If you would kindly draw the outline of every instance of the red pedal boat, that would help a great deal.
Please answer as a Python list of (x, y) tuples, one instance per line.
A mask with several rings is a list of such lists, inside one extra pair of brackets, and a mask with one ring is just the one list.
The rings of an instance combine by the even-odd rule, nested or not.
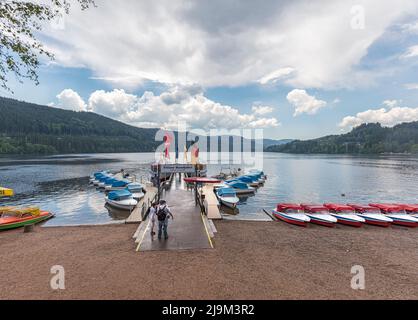
[(338, 223), (355, 227), (361, 227), (362, 225), (365, 221), (365, 219), (357, 215), (352, 207), (345, 205), (329, 203), (323, 205), (329, 209), (331, 215), (338, 219)]
[(309, 217), (311, 221), (309, 222), (328, 227), (334, 227), (338, 220), (333, 216), (329, 213), (329, 211), (326, 207), (319, 205), (317, 205), (301, 204), (301, 207), (305, 210), (305, 214)]
[(391, 204), (387, 204), (371, 203), (370, 206), (373, 207), (378, 208), (380, 211), (393, 220), (393, 224), (402, 225), (400, 226), (414, 227), (412, 228), (418, 227), (418, 219), (406, 213), (404, 207), (397, 205)]
[(200, 177), (191, 177), (189, 178), (184, 178), (184, 181), (187, 183), (192, 183), (209, 184), (214, 184), (221, 183), (221, 180), (212, 178)]
[(360, 217), (364, 218), (367, 224), (384, 227), (389, 227), (393, 221), (391, 218), (381, 213), (381, 211), (377, 208), (369, 206), (365, 206), (354, 204), (347, 204), (355, 210)]
[(412, 215), (413, 217), (418, 218), (418, 204), (394, 204), (400, 207), (406, 211), (407, 213)]
[(281, 220), (294, 225), (306, 227), (308, 222), (310, 222), (310, 218), (305, 214), (303, 209), (300, 205), (296, 204), (287, 204), (281, 203), (283, 204), (278, 204), (276, 209), (272, 211), (273, 215), (277, 218)]

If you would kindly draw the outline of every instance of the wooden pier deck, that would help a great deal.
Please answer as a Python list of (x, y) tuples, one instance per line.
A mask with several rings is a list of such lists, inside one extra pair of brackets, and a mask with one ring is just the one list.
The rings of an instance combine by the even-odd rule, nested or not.
[(211, 227), (201, 212), (200, 207), (195, 205), (193, 192), (180, 189), (167, 191), (163, 193), (162, 198), (166, 201), (174, 216), (174, 220), (170, 219), (168, 229), (169, 238), (160, 240), (157, 238), (158, 230), (158, 221), (156, 221), (154, 230), (157, 234), (151, 238), (151, 223), (148, 219), (141, 224), (134, 236), (137, 244), (137, 251), (174, 250), (203, 249), (209, 249), (214, 247), (210, 235), (213, 232)]
[(205, 200), (203, 201), (203, 205), (205, 208), (207, 216), (210, 219), (222, 219), (222, 216), (219, 209), (219, 202), (214, 192), (213, 185), (204, 185), (201, 190), (200, 193), (200, 197), (202, 194), (205, 196)]
[(139, 201), (137, 205), (131, 213), (129, 217), (125, 220), (125, 223), (130, 224), (134, 224), (141, 223), (143, 220), (144, 215), (147, 210), (155, 199), (158, 191), (156, 187), (152, 186), (152, 184), (146, 184), (145, 186), (145, 190), (146, 192), (144, 198)]

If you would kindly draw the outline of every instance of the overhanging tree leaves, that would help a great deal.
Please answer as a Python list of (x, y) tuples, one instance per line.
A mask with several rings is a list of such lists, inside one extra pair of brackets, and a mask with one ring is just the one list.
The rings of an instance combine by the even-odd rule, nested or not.
[[(0, 84), (2, 88), (10, 91), (7, 78), (8, 74), (14, 74), (20, 83), (25, 79), (29, 79), (39, 84), (37, 70), (40, 64), (39, 57), (44, 56), (50, 59), (54, 58), (53, 54), (45, 49), (40, 41), (36, 37), (35, 32), (41, 30), (44, 22), (53, 20), (59, 18), (64, 14), (68, 14), (70, 9), (70, 0), (23, 1), (19, 0), (12, 1), (8, 0), (0, 0)], [(83, 10), (95, 5), (93, 0), (77, 0)]]

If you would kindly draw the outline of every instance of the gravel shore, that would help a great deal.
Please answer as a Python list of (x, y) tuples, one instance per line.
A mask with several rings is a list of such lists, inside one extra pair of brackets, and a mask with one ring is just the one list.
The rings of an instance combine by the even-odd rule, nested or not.
[[(384, 228), (368, 226), (358, 229), (342, 226), (332, 229), (312, 225), (305, 229), (278, 222), (217, 221), (216, 225), (218, 232), (214, 241), (215, 249), (179, 251), (141, 252), (137, 254), (132, 236), (136, 229), (136, 225), (117, 225), (86, 227), (36, 228), (35, 232), (26, 234), (21, 230), (0, 233), (0, 299), (418, 299), (418, 230), (398, 227)], [(50, 268), (56, 264), (65, 268), (65, 290), (53, 291), (50, 286)], [(362, 265), (365, 269), (366, 290), (353, 290), (350, 285), (352, 276), (351, 269), (353, 265)]]

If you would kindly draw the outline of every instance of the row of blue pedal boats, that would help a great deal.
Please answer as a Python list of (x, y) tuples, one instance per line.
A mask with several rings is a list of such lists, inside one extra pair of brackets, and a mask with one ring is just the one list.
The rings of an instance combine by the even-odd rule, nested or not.
[(145, 189), (142, 184), (132, 181), (131, 178), (119, 178), (114, 174), (109, 171), (101, 171), (93, 174), (90, 178), (90, 183), (99, 188), (99, 190), (105, 191), (105, 202), (112, 207), (122, 210), (133, 210), (138, 203), (145, 195)]
[(255, 193), (257, 188), (263, 186), (267, 178), (262, 170), (251, 170), (248, 174), (226, 180), (222, 183), (218, 184), (215, 184), (214, 189), (216, 195), (220, 203), (225, 206), (230, 208), (235, 209), (238, 204), (240, 200), (239, 196), (246, 196), (251, 195)]

